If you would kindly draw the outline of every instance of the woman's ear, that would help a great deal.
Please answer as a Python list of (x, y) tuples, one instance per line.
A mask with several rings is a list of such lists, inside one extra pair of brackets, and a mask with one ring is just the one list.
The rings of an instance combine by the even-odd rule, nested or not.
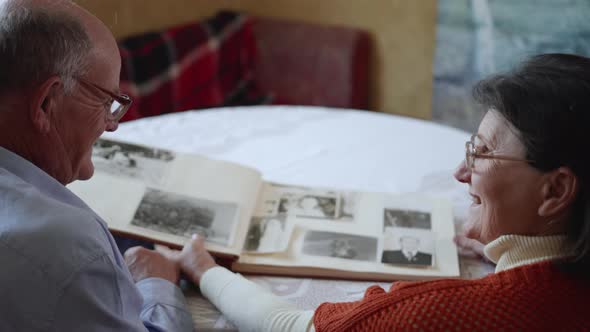
[(59, 76), (52, 76), (46, 80), (41, 84), (32, 90), (31, 97), (29, 104), (29, 115), (34, 127), (41, 133), (46, 133), (50, 131), (52, 117), (59, 107), (61, 99), (63, 95), (63, 85)]
[(546, 174), (546, 180), (542, 187), (542, 196), (543, 200), (538, 209), (538, 215), (545, 217), (553, 217), (558, 216), (566, 212), (573, 203), (579, 190), (578, 178), (569, 167), (559, 167), (559, 168)]

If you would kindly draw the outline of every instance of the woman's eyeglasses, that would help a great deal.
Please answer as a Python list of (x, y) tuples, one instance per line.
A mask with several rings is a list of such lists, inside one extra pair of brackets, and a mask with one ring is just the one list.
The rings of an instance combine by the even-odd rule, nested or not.
[(466, 150), (465, 161), (465, 166), (470, 169), (474, 169), (475, 161), (477, 158), (488, 159), (495, 159), (511, 161), (524, 162), (529, 163), (533, 162), (532, 160), (517, 158), (508, 156), (485, 154), (479, 153), (475, 144), (476, 134), (472, 135), (470, 140), (465, 143)]

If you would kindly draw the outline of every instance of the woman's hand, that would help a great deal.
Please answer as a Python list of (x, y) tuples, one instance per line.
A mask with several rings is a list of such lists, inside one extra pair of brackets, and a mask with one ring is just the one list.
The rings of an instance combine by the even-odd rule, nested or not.
[(454, 237), (454, 241), (457, 246), (459, 250), (459, 254), (463, 256), (478, 258), (483, 259), (487, 261), (487, 259), (484, 254), (484, 244), (476, 240), (468, 238), (464, 234), (459, 234)]
[(192, 282), (198, 285), (204, 273), (211, 268), (218, 266), (212, 256), (207, 251), (204, 246), (204, 237), (195, 234), (185, 245), (181, 251), (169, 249), (168, 247), (158, 246), (155, 249), (165, 256), (174, 261), (179, 265), (182, 272), (191, 279)]

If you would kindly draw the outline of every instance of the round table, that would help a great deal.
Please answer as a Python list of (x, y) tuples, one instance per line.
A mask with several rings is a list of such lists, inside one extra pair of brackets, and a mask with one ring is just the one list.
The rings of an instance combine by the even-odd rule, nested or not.
[[(461, 223), (469, 201), (466, 187), (452, 178), (452, 171), (464, 157), (464, 145), (470, 134), (462, 131), (421, 120), (374, 112), (298, 106), (254, 106), (210, 109), (170, 114), (123, 123), (115, 133), (105, 133), (103, 137), (123, 140), (188, 153), (204, 155), (211, 158), (238, 163), (258, 169), (266, 180), (281, 183), (374, 192), (419, 192), (444, 195), (453, 201), (457, 223)], [(375, 283), (272, 277), (250, 277), (250, 279), (291, 301), (301, 308), (310, 309), (326, 301), (350, 301), (360, 299), (368, 286)], [(207, 301), (195, 296), (188, 296), (198, 328), (231, 327)], [(461, 258), (461, 273), (464, 278), (478, 277), (492, 271), (492, 267), (477, 261), (471, 261)]]
[(190, 153), (201, 154), (211, 158), (234, 162), (253, 167), (261, 171), (266, 180), (324, 187), (347, 188), (364, 191), (401, 192), (418, 190), (425, 176), (444, 171), (452, 170), (464, 157), (464, 144), (469, 138), (469, 133), (425, 121), (375, 112), (296, 106), (257, 106), (247, 107), (224, 108), (177, 113), (122, 123), (117, 131), (103, 136)]

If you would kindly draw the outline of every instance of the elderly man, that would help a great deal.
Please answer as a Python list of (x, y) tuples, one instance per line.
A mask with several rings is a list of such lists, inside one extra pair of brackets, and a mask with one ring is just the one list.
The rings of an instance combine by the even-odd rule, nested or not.
[(92, 145), (103, 132), (116, 130), (118, 120), (130, 105), (130, 99), (117, 93), (121, 63), (117, 45), (109, 30), (95, 17), (67, 0), (0, 0), (0, 308), (0, 331), (192, 331), (192, 319), (186, 309), (182, 293), (176, 284), (179, 274), (178, 264), (154, 251), (134, 248), (126, 257), (129, 268), (119, 252), (103, 220), (64, 186), (71, 182), (93, 176), (91, 157)]

